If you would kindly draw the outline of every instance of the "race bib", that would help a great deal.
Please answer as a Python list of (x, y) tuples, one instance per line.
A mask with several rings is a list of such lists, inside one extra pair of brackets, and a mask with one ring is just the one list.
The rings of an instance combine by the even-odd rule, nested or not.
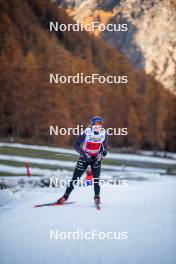
[(100, 150), (101, 144), (102, 143), (91, 142), (87, 142), (86, 145), (86, 150), (92, 152), (98, 152)]

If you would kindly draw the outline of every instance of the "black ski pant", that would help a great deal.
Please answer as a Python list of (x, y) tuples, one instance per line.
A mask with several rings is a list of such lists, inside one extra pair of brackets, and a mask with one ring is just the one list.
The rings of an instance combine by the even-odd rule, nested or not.
[(73, 176), (66, 190), (65, 195), (68, 197), (74, 188), (74, 183), (83, 175), (89, 164), (91, 167), (91, 168), (93, 175), (93, 179), (94, 189), (95, 195), (99, 195), (100, 191), (99, 179), (101, 170), (101, 161), (98, 161), (94, 159), (86, 160), (84, 160), (80, 158), (79, 159), (77, 163), (74, 171)]

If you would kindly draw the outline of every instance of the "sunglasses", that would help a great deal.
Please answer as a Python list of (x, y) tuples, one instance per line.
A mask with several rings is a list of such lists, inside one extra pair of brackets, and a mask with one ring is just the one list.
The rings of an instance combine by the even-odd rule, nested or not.
[(95, 125), (103, 125), (103, 122), (99, 121), (100, 122), (96, 122)]

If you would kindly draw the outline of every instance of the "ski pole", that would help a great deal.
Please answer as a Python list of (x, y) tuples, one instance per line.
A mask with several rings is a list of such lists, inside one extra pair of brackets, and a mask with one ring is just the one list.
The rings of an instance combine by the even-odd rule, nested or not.
[(28, 177), (31, 176), (28, 162), (26, 160), (25, 164), (27, 172), (27, 175)]

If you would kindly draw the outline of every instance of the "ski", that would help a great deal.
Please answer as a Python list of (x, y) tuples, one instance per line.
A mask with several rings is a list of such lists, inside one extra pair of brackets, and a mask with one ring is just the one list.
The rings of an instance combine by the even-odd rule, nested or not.
[(63, 203), (51, 202), (53, 203), (48, 203), (42, 204), (34, 205), (35, 209), (37, 207), (52, 206), (62, 206), (76, 203), (74, 202), (66, 202), (62, 204)]

